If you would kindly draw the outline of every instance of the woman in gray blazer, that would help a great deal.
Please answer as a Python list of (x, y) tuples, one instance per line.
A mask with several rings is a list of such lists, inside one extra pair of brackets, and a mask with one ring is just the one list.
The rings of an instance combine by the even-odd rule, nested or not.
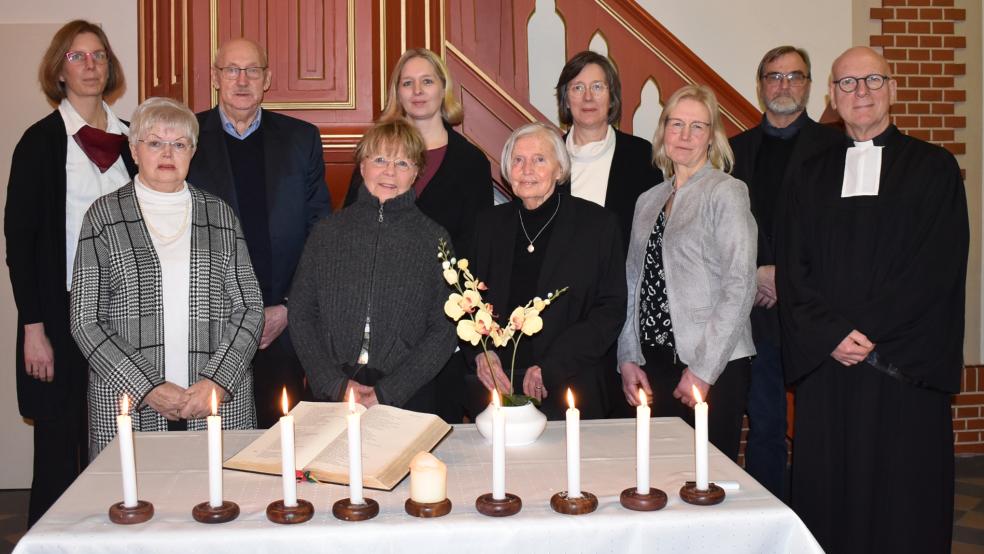
[(669, 179), (640, 196), (636, 205), (626, 266), (629, 297), (626, 321), (619, 339), (618, 357), (624, 395), (631, 406), (639, 404), (639, 388), (652, 398), (654, 416), (679, 416), (693, 425), (693, 386), (710, 405), (709, 440), (732, 459), (737, 459), (742, 417), (746, 401), (751, 357), (754, 353), (749, 317), (756, 289), (756, 229), (745, 184), (727, 175), (733, 160), (713, 92), (706, 87), (686, 86), (677, 91), (669, 100), (661, 116), (654, 140), (654, 162)]

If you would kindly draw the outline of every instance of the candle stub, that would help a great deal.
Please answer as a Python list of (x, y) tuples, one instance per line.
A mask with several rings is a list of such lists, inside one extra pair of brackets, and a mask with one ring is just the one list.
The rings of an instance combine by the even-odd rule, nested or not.
[(420, 452), (410, 461), (410, 496), (413, 501), (424, 504), (437, 503), (447, 499), (447, 466), (433, 455), (428, 452)]

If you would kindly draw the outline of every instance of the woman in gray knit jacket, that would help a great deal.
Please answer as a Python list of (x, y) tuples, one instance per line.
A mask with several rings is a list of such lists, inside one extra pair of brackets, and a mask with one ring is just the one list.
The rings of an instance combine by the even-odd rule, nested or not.
[(448, 292), (437, 263), (436, 251), (439, 239), (449, 241), (447, 232), (417, 209), (412, 186), (424, 163), (424, 142), (414, 127), (402, 118), (381, 122), (366, 132), (355, 153), (365, 181), (354, 204), (318, 223), (308, 239), (291, 289), (289, 323), (295, 347), (316, 400), (340, 401), (349, 389), (354, 389), (357, 401), (367, 407), (380, 403), (420, 411), (434, 411), (435, 395), (431, 381), (453, 352), (456, 341), (454, 328), (442, 310)]

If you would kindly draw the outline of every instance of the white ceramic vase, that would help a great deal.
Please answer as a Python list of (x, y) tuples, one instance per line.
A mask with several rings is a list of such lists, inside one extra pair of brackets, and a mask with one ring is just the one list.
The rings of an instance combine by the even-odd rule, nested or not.
[[(505, 415), (505, 446), (521, 446), (531, 444), (537, 440), (544, 431), (547, 421), (547, 417), (530, 402), (522, 406), (505, 406), (501, 408)], [(481, 435), (491, 441), (492, 427), (492, 405), (490, 405), (476, 417), (475, 423)]]

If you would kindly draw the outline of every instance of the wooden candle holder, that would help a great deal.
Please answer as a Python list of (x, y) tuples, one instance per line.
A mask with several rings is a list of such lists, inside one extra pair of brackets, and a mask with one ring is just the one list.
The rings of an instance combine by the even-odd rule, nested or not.
[(665, 492), (656, 488), (649, 488), (648, 493), (644, 494), (638, 492), (636, 486), (623, 490), (620, 496), (620, 502), (622, 506), (628, 509), (636, 511), (656, 511), (661, 509), (666, 506), (668, 498)]
[(110, 521), (114, 523), (126, 525), (143, 523), (151, 519), (154, 513), (154, 509), (153, 504), (147, 501), (138, 500), (137, 505), (131, 508), (124, 506), (122, 501), (111, 505), (108, 512)]
[(208, 524), (223, 523), (236, 519), (240, 513), (240, 508), (235, 502), (227, 501), (223, 501), (222, 505), (218, 507), (212, 507), (207, 501), (199, 504), (194, 507), (192, 513), (194, 519), (199, 522)]
[(286, 507), (282, 499), (270, 503), (267, 507), (266, 512), (267, 518), (272, 522), (280, 524), (296, 524), (303, 523), (309, 520), (313, 517), (314, 511), (313, 505), (308, 501), (301, 499), (297, 499), (297, 506), (293, 507)]
[(500, 500), (494, 499), (491, 493), (486, 493), (477, 498), (475, 504), (477, 510), (484, 515), (492, 517), (504, 517), (513, 515), (519, 512), (523, 506), (520, 497), (510, 493), (505, 493), (505, 498)]
[(691, 504), (705, 506), (718, 504), (724, 500), (725, 496), (725, 491), (720, 487), (713, 483), (709, 483), (708, 490), (698, 490), (694, 481), (687, 481), (684, 486), (680, 489), (680, 497), (686, 502)]
[(569, 497), (567, 491), (563, 491), (552, 495), (550, 505), (556, 512), (569, 515), (580, 515), (594, 512), (598, 505), (598, 501), (596, 496), (589, 492), (582, 491), (581, 496), (573, 498)]
[(379, 506), (377, 502), (370, 498), (364, 498), (364, 504), (353, 504), (350, 498), (345, 498), (334, 503), (332, 510), (333, 515), (337, 518), (346, 521), (361, 521), (373, 518), (379, 513)]
[(412, 499), (408, 499), (405, 503), (405, 509), (406, 513), (412, 516), (422, 518), (431, 518), (444, 516), (451, 512), (452, 508), (452, 503), (446, 497), (443, 501), (435, 503), (421, 503), (417, 502)]

